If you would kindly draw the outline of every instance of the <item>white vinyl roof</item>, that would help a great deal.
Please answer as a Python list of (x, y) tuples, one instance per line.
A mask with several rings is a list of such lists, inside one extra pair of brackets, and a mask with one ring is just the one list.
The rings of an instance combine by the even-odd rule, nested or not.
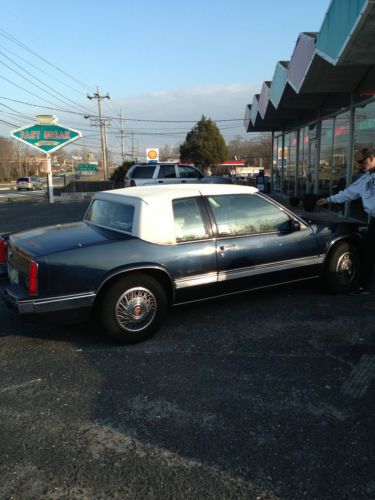
[(101, 199), (134, 206), (135, 209), (132, 234), (135, 236), (152, 243), (165, 245), (176, 244), (176, 237), (175, 224), (172, 205), (172, 200), (189, 197), (223, 195), (228, 194), (238, 194), (242, 193), (253, 194), (257, 193), (258, 189), (248, 186), (225, 184), (177, 184), (177, 185), (130, 187), (121, 189), (99, 192), (95, 194), (94, 199)]

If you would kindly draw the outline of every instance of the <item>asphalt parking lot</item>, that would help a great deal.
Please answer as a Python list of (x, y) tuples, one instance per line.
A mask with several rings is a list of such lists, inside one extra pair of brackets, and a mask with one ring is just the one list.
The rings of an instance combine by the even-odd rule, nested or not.
[[(87, 498), (234, 499), (375, 499), (375, 326), (375, 290), (368, 296), (336, 296), (326, 293), (317, 281), (295, 286), (286, 286), (175, 308), (158, 334), (145, 343), (132, 346), (120, 346), (107, 339), (97, 326), (89, 323), (74, 325), (23, 319), (0, 302), (0, 475), (0, 498), (34, 498), (57, 499)], [(30, 227), (80, 220), (85, 212), (88, 203), (42, 203), (21, 201), (0, 203), (0, 233)]]

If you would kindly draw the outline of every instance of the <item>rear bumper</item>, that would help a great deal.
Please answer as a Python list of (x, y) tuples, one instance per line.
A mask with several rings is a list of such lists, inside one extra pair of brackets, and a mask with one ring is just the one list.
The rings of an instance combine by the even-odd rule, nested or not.
[(59, 312), (92, 307), (96, 294), (93, 292), (88, 292), (76, 294), (60, 296), (55, 297), (26, 299), (18, 295), (16, 290), (11, 287), (5, 287), (0, 290), (0, 297), (9, 305), (17, 310), (21, 314), (41, 314), (53, 312)]

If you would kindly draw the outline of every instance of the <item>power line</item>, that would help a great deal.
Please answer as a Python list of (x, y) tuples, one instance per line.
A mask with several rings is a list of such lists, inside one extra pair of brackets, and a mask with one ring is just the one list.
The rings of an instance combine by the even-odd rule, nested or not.
[(77, 83), (83, 87), (87, 90), (92, 87), (91, 86), (79, 80), (49, 61), (39, 54), (31, 49), (26, 45), (4, 30), (4, 29), (0, 28), (0, 35), (8, 39), (22, 48), (32, 54), (46, 63), (63, 74)]
[[(69, 104), (65, 98), (63, 100), (57, 97), (53, 94), (34, 82), (17, 71), (2, 61), (0, 59), (0, 63), (16, 74), (35, 87), (56, 99), (64, 104)], [(13, 82), (10, 82), (14, 85), (17, 85)], [(72, 100), (71, 102), (75, 105), (75, 104)], [(47, 85), (45, 84), (42, 82), (43, 85)], [(87, 111), (86, 108), (85, 111)], [(45, 101), (48, 102), (50, 101)]]
[(43, 69), (40, 68), (21, 56), (12, 51), (7, 47), (2, 46), (0, 43), (0, 47), (5, 50), (9, 53), (26, 63), (35, 69), (46, 75), (50, 78), (56, 81), (74, 91), (82, 95), (82, 91), (75, 88), (69, 85), (68, 83), (64, 82), (53, 75), (52, 75)]
[[(80, 116), (84, 114), (77, 112), (56, 107), (45, 106), (40, 104), (31, 103), (10, 98), (4, 96), (0, 96), (0, 99), (8, 100), (12, 102), (15, 102), (26, 105), (39, 108), (52, 110), (56, 111), (60, 111), (68, 114), (72, 114)], [(126, 121), (144, 122), (153, 123), (197, 123), (197, 120), (158, 120), (146, 119), (130, 118), (126, 118), (125, 122)], [(243, 118), (232, 118), (230, 119), (213, 119), (212, 121), (216, 123), (227, 122), (243, 122)], [(121, 119), (117, 116), (103, 116), (104, 119), (118, 120)], [(90, 115), (87, 117), (98, 118), (98, 115)]]

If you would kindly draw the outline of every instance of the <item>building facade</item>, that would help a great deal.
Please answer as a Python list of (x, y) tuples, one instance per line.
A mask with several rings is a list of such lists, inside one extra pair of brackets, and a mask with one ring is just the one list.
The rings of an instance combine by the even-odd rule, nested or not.
[[(272, 81), (264, 82), (261, 93), (254, 96), (252, 104), (246, 107), (244, 123), (248, 132), (271, 131), (273, 136), (273, 149), (271, 183), (271, 190), (286, 196), (301, 196), (308, 192), (324, 196), (337, 193), (362, 174), (353, 160), (355, 151), (365, 147), (375, 147), (375, 4), (370, 0), (332, 0), (324, 19), (319, 33), (300, 33), (291, 60), (278, 62)], [(367, 219), (360, 202), (355, 201), (344, 206), (333, 206), (334, 210), (362, 219)]]

